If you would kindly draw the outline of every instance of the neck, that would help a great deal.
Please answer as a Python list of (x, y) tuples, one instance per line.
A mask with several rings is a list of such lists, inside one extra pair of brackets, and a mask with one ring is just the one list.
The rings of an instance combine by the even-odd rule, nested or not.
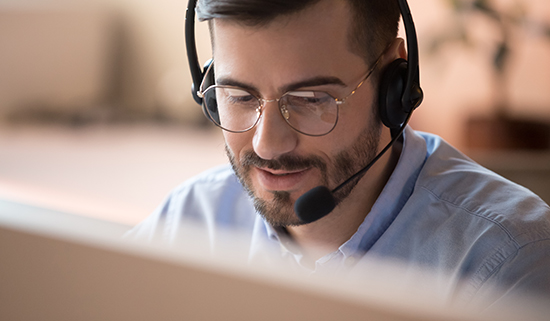
[[(297, 226), (287, 227), (287, 231), (295, 243), (300, 246), (305, 256), (307, 256), (311, 262), (315, 262), (318, 258), (335, 251), (355, 233), (370, 211), (376, 200), (379, 196), (396, 166), (402, 147), (402, 143), (398, 141), (394, 145), (359, 181), (349, 196), (344, 200), (328, 215), (317, 221), (308, 224)], [(382, 141), (389, 141), (389, 130), (387, 135), (383, 135)], [(386, 146), (384, 142), (381, 146)]]

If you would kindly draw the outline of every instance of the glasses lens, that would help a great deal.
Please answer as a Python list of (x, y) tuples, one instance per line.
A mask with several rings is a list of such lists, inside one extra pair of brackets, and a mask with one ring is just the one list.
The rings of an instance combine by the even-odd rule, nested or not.
[(257, 98), (246, 90), (231, 87), (217, 86), (212, 86), (205, 91), (204, 96), (204, 102), (208, 113), (212, 121), (218, 126), (226, 130), (234, 132), (243, 132), (248, 130), (255, 125), (260, 115), (259, 111), (260, 103)]
[[(296, 130), (307, 135), (318, 136), (328, 134), (335, 126), (338, 119), (338, 107), (335, 99), (325, 92), (311, 91), (295, 91), (286, 93), (279, 101), (281, 114), (289, 125)], [(261, 102), (251, 93), (243, 89), (226, 86), (210, 86), (203, 94), (207, 113), (215, 124), (225, 130), (233, 132), (244, 132), (255, 126), (259, 119)]]
[(325, 92), (309, 91), (295, 91), (288, 93), (281, 98), (280, 105), (283, 116), (289, 124), (298, 131), (308, 135), (324, 135), (331, 131), (336, 125), (338, 118), (338, 107), (334, 98)]

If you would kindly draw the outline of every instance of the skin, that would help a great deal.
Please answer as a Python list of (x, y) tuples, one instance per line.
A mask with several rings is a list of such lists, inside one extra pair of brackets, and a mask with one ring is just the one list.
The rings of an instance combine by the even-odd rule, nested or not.
[[(360, 180), (348, 196), (328, 216), (309, 224), (301, 224), (292, 211), (293, 202), (305, 192), (318, 185), (327, 185), (332, 189), (343, 181), (338, 175), (337, 156), (347, 153), (354, 162), (346, 166), (354, 173), (371, 160), (351, 152), (353, 145), (363, 144), (365, 149), (370, 149), (368, 155), (377, 154), (391, 139), (389, 130), (373, 117), (373, 110), (376, 106), (376, 91), (371, 77), (340, 108), (338, 124), (331, 133), (320, 137), (311, 137), (298, 133), (286, 123), (281, 115), (276, 102), (267, 103), (264, 107), (263, 115), (256, 127), (245, 133), (224, 133), (227, 150), (237, 172), (245, 173), (244, 183), (255, 197), (283, 213), (281, 219), (290, 237), (301, 247), (312, 262), (318, 258), (335, 250), (353, 235), (366, 216), (391, 175), (399, 156), (401, 146), (397, 144), (376, 163)], [(217, 83), (245, 85), (267, 100), (277, 98), (290, 89), (308, 89), (323, 90), (338, 98), (347, 97), (371, 68), (363, 59), (348, 49), (348, 28), (351, 15), (346, 1), (322, 1), (314, 6), (296, 14), (278, 18), (266, 26), (250, 27), (227, 20), (215, 19), (213, 23), (215, 72)], [(380, 62), (381, 67), (400, 57), (406, 57), (402, 39), (396, 39), (386, 51)], [(281, 164), (280, 159), (319, 159), (326, 167), (326, 171), (319, 167), (306, 163), (273, 169), (268, 164)], [(243, 163), (245, 156), (253, 152), (263, 161), (249, 166)], [(313, 80), (317, 81), (315, 85), (302, 86)], [(368, 136), (372, 142), (373, 146), (368, 146)], [(274, 204), (281, 197), (286, 198)], [(318, 84), (319, 79), (326, 80)]]

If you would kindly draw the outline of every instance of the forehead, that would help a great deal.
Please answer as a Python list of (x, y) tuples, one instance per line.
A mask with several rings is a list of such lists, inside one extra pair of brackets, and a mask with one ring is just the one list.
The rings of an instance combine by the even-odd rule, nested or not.
[(355, 79), (366, 70), (363, 59), (349, 50), (348, 39), (351, 16), (347, 1), (333, 1), (327, 0), (294, 14), (277, 18), (267, 24), (256, 27), (248, 26), (229, 20), (215, 19), (211, 25), (214, 39), (214, 56), (216, 77), (230, 77), (239, 81), (255, 83), (262, 82), (273, 87), (291, 82), (298, 82), (303, 78), (323, 76), (333, 76), (340, 77), (351, 72), (350, 78)]

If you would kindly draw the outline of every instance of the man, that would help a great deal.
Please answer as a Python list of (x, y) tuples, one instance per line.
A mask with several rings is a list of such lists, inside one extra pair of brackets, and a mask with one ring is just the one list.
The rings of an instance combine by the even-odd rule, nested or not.
[(467, 302), (483, 294), (490, 285), (496, 284), (508, 290), (549, 292), (550, 286), (550, 208), (535, 195), (479, 166), (434, 135), (419, 133), (407, 127), (399, 140), (362, 176), (335, 193), (337, 206), (327, 215), (311, 223), (305, 223), (295, 215), (294, 204), (299, 197), (316, 186), (334, 188), (372, 161), (392, 139), (392, 131), (380, 122), (378, 92), (380, 77), (387, 66), (396, 59), (407, 57), (403, 39), (397, 38), (399, 9), (392, 0), (330, 0), (308, 1), (209, 0), (198, 2), (198, 18), (210, 21), (214, 67), (209, 70), (216, 84), (203, 84), (199, 90), (211, 118), (223, 129), (227, 154), (232, 165), (211, 170), (178, 187), (159, 210), (130, 233), (136, 237), (152, 237), (159, 234), (173, 241), (178, 238), (178, 226), (184, 218), (201, 222), (208, 230), (213, 244), (221, 227), (251, 232), (249, 255), (252, 260), (270, 247), (282, 248), (281, 256), (314, 273), (360, 268), (361, 262), (373, 257), (390, 258), (412, 267), (426, 267), (466, 282), (451, 287), (450, 295)]

